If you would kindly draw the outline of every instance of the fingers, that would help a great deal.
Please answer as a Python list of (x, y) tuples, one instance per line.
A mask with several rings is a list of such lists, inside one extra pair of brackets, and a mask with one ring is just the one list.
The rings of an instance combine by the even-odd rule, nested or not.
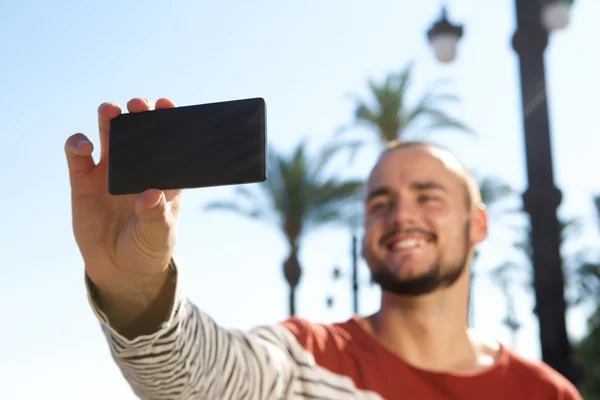
[(177, 218), (179, 214), (180, 210), (181, 201), (182, 193), (183, 192), (180, 188), (176, 190), (168, 190), (164, 191), (165, 197), (168, 204), (170, 208), (172, 214)]
[(75, 175), (89, 171), (94, 168), (95, 164), (92, 157), (92, 153), (94, 148), (93, 145), (86, 136), (81, 133), (77, 133), (68, 138), (64, 148), (67, 160), (68, 167), (71, 178)]
[[(123, 112), (117, 103), (103, 103), (98, 110), (98, 117), (100, 140), (101, 150), (100, 161), (108, 160), (110, 125), (110, 121), (120, 115)], [(169, 99), (163, 98), (159, 99), (156, 103), (156, 107), (152, 102), (142, 98), (133, 98), (127, 102), (127, 111), (131, 113), (136, 113), (162, 108), (170, 108), (175, 107), (174, 102)]]
[(174, 189), (170, 190), (165, 190), (165, 196), (167, 200), (167, 202), (169, 202), (177, 200), (181, 197), (182, 191), (181, 189)]
[(164, 192), (156, 189), (150, 189), (141, 193), (136, 196), (135, 207), (136, 214), (139, 220), (140, 232), (141, 238), (148, 244), (154, 247), (161, 248), (169, 245), (169, 241), (171, 238), (171, 218), (166, 198)]
[(167, 98), (161, 98), (156, 101), (155, 109), (159, 109), (172, 108), (176, 107), (175, 103), (171, 100)]
[(153, 103), (146, 99), (139, 98), (135, 98), (130, 100), (127, 104), (127, 108), (129, 112), (133, 113), (138, 112), (142, 112), (150, 110), (159, 109), (172, 108), (176, 107), (175, 103), (171, 100), (167, 98), (161, 98), (156, 101), (156, 103)]
[(162, 191), (157, 189), (151, 189), (143, 192), (137, 195), (136, 202), (136, 208), (139, 205), (140, 210), (138, 210), (146, 215), (145, 211), (150, 211), (157, 207), (162, 200), (164, 196)]
[(139, 203), (140, 210), (139, 211), (143, 213), (146, 211), (150, 211), (161, 204), (159, 203), (164, 200), (166, 204), (167, 202), (172, 207), (178, 207), (178, 202), (180, 201), (182, 190), (178, 189), (161, 191), (157, 189), (149, 189), (137, 195), (136, 203)]
[(132, 98), (127, 104), (127, 108), (130, 113), (135, 113), (153, 110), (155, 105), (146, 99), (138, 98)]
[(103, 103), (98, 109), (98, 119), (100, 142), (101, 150), (100, 159), (101, 163), (104, 160), (108, 160), (109, 143), (110, 121), (115, 118), (121, 114), (121, 108), (117, 104), (113, 103)]

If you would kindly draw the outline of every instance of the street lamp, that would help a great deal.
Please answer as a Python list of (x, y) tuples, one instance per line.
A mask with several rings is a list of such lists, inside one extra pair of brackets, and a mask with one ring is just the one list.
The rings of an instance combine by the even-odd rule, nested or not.
[[(560, 229), (556, 212), (563, 196), (554, 183), (545, 77), (544, 52), (547, 45), (549, 32), (564, 28), (568, 23), (572, 0), (515, 0), (516, 8), (517, 29), (512, 40), (513, 47), (519, 58), (524, 134), (528, 183), (528, 187), (523, 196), (523, 207), (530, 217), (533, 273), (542, 360), (576, 384), (580, 377), (580, 372), (571, 361), (571, 349), (566, 330), (563, 268), (560, 252)], [(441, 20), (436, 22), (427, 33), (430, 42), (439, 44), (433, 48), (439, 61), (446, 63), (452, 60), (452, 51), (439, 51), (441, 37), (449, 43), (448, 35), (452, 32), (459, 32), (457, 26), (448, 23), (445, 8)]]
[[(449, 21), (447, 7), (443, 6), (440, 17), (427, 32), (428, 40), (434, 51), (436, 58), (439, 62), (446, 63), (452, 62), (456, 58), (458, 42), (462, 37), (464, 33), (464, 29), (463, 25), (454, 24)], [(547, 31), (550, 32), (564, 29), (570, 21), (570, 11), (574, 0), (537, 0), (541, 2), (541, 8), (539, 13), (541, 26)]]
[(541, 22), (543, 27), (549, 32), (564, 29), (568, 24), (570, 20), (570, 9), (574, 0), (545, 0), (542, 5), (541, 12)]
[(459, 25), (455, 25), (449, 22), (447, 18), (447, 8), (443, 6), (440, 18), (427, 32), (428, 39), (434, 50), (436, 57), (440, 62), (447, 63), (452, 61), (456, 58), (458, 40), (463, 36), (463, 27)]

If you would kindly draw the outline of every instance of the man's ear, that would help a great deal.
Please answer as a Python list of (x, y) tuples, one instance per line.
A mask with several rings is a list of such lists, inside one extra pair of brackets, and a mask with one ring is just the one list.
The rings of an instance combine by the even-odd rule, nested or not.
[(471, 211), (471, 222), (470, 240), (472, 245), (476, 245), (482, 242), (487, 238), (488, 234), (488, 216), (486, 206), (482, 203)]

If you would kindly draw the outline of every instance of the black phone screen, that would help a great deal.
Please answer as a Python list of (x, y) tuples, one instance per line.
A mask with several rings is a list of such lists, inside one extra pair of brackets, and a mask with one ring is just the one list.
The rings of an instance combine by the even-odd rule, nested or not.
[(124, 114), (111, 120), (109, 144), (109, 192), (114, 195), (135, 194), (148, 189), (182, 189), (263, 182), (266, 178), (266, 106), (263, 98), (245, 99)]

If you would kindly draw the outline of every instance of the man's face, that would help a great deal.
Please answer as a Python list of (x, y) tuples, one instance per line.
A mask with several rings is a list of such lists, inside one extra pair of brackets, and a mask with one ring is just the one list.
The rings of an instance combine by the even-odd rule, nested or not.
[[(365, 215), (364, 256), (371, 270), (373, 280), (380, 285), (383, 291), (412, 296), (427, 294), (439, 288), (452, 285), (464, 272), (472, 246), (483, 239), (485, 235), (485, 221), (481, 220), (482, 215), (471, 211), (468, 206), (466, 189), (457, 167), (445, 153), (425, 147), (396, 149), (384, 156), (373, 172), (367, 184)], [(473, 217), (477, 233), (473, 235)]]

